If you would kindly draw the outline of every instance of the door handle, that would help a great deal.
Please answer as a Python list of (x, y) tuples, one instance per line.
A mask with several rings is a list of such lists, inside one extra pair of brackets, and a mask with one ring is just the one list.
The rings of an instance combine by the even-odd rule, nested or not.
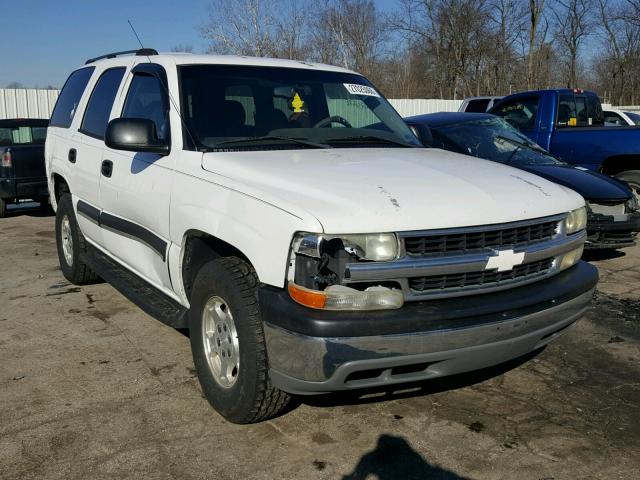
[(68, 155), (68, 161), (71, 163), (76, 163), (76, 159), (77, 153), (75, 148), (73, 148), (69, 150)]
[(113, 170), (113, 162), (109, 160), (104, 160), (102, 163), (101, 168), (101, 172), (103, 176), (107, 177), (111, 177)]

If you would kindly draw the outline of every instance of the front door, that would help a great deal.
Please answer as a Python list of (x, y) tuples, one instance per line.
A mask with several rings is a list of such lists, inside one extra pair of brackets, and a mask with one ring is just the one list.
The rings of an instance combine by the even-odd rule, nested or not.
[[(169, 291), (171, 286), (167, 262), (169, 242), (169, 213), (171, 184), (173, 176), (173, 160), (171, 155), (161, 156), (157, 154), (119, 151), (106, 148), (103, 155), (100, 182), (101, 225), (103, 230), (103, 244), (108, 252), (137, 274), (162, 290)], [(170, 139), (169, 116), (169, 103), (166, 91), (166, 75), (163, 68), (154, 64), (140, 64), (131, 71), (126, 95), (120, 113), (113, 116), (125, 118), (144, 118), (154, 120), (159, 139)]]

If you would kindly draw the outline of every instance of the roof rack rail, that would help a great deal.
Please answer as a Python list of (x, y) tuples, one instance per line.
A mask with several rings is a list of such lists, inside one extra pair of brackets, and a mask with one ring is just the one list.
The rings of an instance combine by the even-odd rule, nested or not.
[(135, 54), (137, 56), (143, 56), (156, 55), (159, 53), (155, 49), (147, 48), (142, 48), (142, 49), (122, 51), (119, 52), (115, 52), (88, 59), (84, 65), (92, 63), (98, 60), (110, 58), (114, 58), (121, 55), (131, 54)]

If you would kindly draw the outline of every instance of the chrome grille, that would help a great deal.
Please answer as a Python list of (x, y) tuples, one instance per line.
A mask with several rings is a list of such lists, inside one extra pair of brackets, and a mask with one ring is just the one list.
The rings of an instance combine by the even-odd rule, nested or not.
[(446, 291), (458, 289), (488, 287), (500, 286), (513, 282), (518, 282), (546, 275), (551, 269), (553, 265), (553, 258), (549, 258), (516, 266), (512, 270), (508, 271), (499, 272), (495, 270), (486, 270), (453, 274), (426, 276), (408, 278), (409, 288), (416, 294), (436, 293)]
[(480, 231), (471, 231), (456, 233), (424, 234), (404, 237), (405, 247), (407, 254), (417, 256), (455, 254), (463, 254), (490, 248), (516, 248), (551, 239), (556, 234), (558, 222), (555, 220), (526, 225), (520, 225), (509, 228), (497, 228), (492, 230), (490, 226)]

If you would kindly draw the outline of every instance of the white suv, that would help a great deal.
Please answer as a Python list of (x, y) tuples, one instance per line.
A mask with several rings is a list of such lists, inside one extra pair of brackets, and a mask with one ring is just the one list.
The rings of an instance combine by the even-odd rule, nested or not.
[(47, 174), (56, 215), (56, 236), (62, 273), (73, 284), (105, 279), (151, 315), (174, 327), (189, 327), (193, 357), (203, 391), (214, 408), (233, 423), (255, 422), (280, 413), (292, 394), (310, 394), (412, 382), (490, 366), (544, 347), (578, 319), (589, 305), (597, 279), (596, 269), (580, 260), (585, 236), (584, 200), (574, 192), (533, 175), (492, 162), (423, 147), (380, 93), (362, 75), (332, 66), (262, 58), (168, 54), (143, 49), (93, 59), (70, 75), (55, 106), (46, 141)]

